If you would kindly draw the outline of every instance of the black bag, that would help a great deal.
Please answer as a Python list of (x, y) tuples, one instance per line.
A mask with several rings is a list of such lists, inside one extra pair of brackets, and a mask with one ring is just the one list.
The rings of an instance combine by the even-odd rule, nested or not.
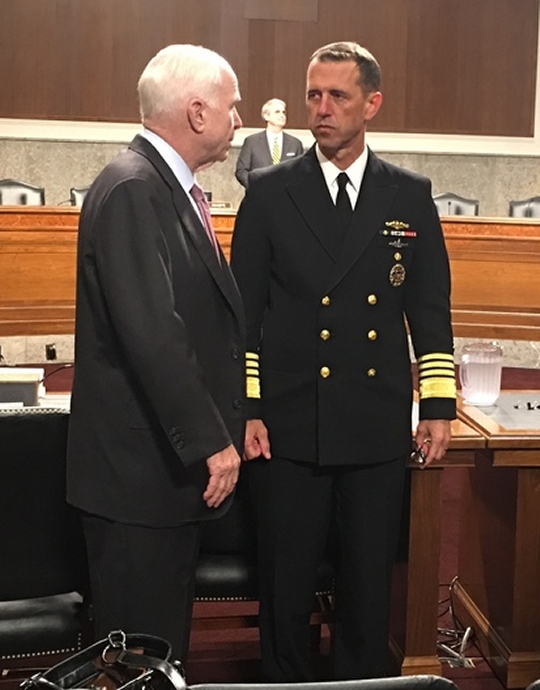
[(38, 673), (24, 681), (20, 686), (22, 690), (66, 690), (87, 688), (91, 690), (185, 690), (186, 684), (181, 664), (175, 661), (170, 661), (171, 645), (162, 638), (143, 634), (126, 634), (121, 631), (113, 631), (104, 639), (79, 652), (44, 672)]

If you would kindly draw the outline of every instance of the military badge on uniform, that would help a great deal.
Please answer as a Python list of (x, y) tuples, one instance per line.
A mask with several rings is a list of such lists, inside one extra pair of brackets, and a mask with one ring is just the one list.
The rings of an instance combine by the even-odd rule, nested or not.
[(386, 221), (385, 223), (386, 229), (382, 231), (382, 234), (393, 237), (416, 237), (417, 235), (416, 231), (410, 229), (409, 224), (402, 221), (396, 220)]
[(404, 266), (400, 263), (396, 263), (391, 269), (389, 273), (389, 281), (393, 287), (398, 287), (402, 285), (405, 280), (406, 275), (406, 271)]

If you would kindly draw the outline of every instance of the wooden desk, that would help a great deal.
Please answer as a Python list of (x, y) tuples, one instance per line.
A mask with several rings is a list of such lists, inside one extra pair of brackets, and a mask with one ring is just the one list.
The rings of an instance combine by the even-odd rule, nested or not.
[(441, 545), (441, 491), (443, 470), (447, 467), (474, 467), (478, 453), (485, 449), (486, 441), (482, 434), (459, 419), (452, 423), (453, 437), (448, 451), (442, 460), (423, 469), (412, 465), (409, 540), (407, 562), (396, 564), (392, 594), (391, 645), (391, 664), (396, 675), (410, 675), (422, 673), (442, 675), (441, 663), (437, 655), (437, 641), (439, 586), (439, 568)]
[[(0, 336), (69, 334), (74, 332), (77, 234), (80, 208), (71, 206), (46, 207), (0, 206)], [(230, 253), (231, 238), (235, 215), (234, 211), (222, 211), (212, 216), (217, 235), (226, 255)]]
[[(540, 422), (540, 410), (531, 412), (536, 428), (520, 429), (498, 423), (489, 411), (459, 402), (459, 417), (481, 432), (487, 443), (487, 450), (467, 472), (467, 480), (462, 489), (458, 578), (455, 588), (455, 613), (464, 625), (473, 627), (477, 644), (501, 681), (508, 688), (523, 688), (540, 676)], [(519, 391), (520, 399), (540, 401), (540, 391)]]
[[(454, 216), (441, 219), (450, 258), (453, 284), (452, 307), (455, 336), (540, 340), (540, 308), (537, 301), (540, 290), (540, 221), (532, 219), (516, 219), (476, 218)], [(74, 333), (75, 259), (79, 208), (72, 207), (42, 207), (0, 206), (0, 336)], [(216, 233), (225, 253), (229, 256), (235, 211), (222, 210), (212, 213)]]
[(0, 336), (73, 333), (75, 308), (75, 262), (79, 209), (74, 207), (34, 207), (0, 206)]
[(453, 216), (441, 219), (450, 260), (452, 279), (452, 319), (455, 336), (494, 339), (518, 339), (540, 341), (540, 269), (540, 220), (505, 218), (486, 218)]

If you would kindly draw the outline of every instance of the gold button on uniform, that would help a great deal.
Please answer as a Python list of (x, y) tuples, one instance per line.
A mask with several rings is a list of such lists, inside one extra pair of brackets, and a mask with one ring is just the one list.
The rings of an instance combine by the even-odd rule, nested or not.
[(395, 252), (394, 255), (394, 260), (397, 261), (401, 261), (402, 257), (401, 253), (399, 252)]
[(328, 296), (324, 296), (321, 300), (321, 304), (324, 306), (326, 306), (330, 305), (331, 301), (330, 297)]
[(369, 340), (376, 340), (378, 336), (378, 334), (376, 330), (370, 330), (367, 335)]
[(377, 304), (377, 296), (374, 294), (370, 294), (367, 299), (368, 303), (368, 304), (373, 305)]
[(329, 339), (331, 334), (330, 335), (330, 331), (326, 329), (322, 329), (320, 333), (320, 338), (325, 341)]
[(367, 376), (370, 377), (375, 377), (377, 373), (376, 369), (374, 368), (369, 368), (367, 371)]
[(323, 366), (320, 370), (320, 374), (322, 378), (327, 378), (330, 376), (331, 372), (329, 367)]

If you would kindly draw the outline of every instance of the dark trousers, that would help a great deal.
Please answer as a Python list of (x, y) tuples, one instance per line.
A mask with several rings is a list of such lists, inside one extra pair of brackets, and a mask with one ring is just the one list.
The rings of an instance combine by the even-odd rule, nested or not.
[(385, 675), (385, 664), (388, 648), (391, 577), (398, 539), (406, 458), (382, 464), (325, 468), (276, 458), (269, 461), (259, 459), (249, 463), (250, 488), (257, 513), (259, 554), (260, 627), (263, 674), (269, 682), (299, 682), (313, 680), (309, 660), (309, 621), (313, 606), (317, 568), (327, 548), (329, 531), (337, 554), (334, 639), (334, 678), (339, 680), (381, 677)]
[(174, 658), (184, 662), (187, 656), (193, 604), (194, 576), (199, 549), (200, 535), (199, 524), (193, 523), (171, 528), (152, 528), (113, 522), (103, 518), (82, 513), (87, 547), (96, 636), (103, 639), (111, 630), (122, 630), (128, 633), (145, 633), (162, 637), (172, 644)]

